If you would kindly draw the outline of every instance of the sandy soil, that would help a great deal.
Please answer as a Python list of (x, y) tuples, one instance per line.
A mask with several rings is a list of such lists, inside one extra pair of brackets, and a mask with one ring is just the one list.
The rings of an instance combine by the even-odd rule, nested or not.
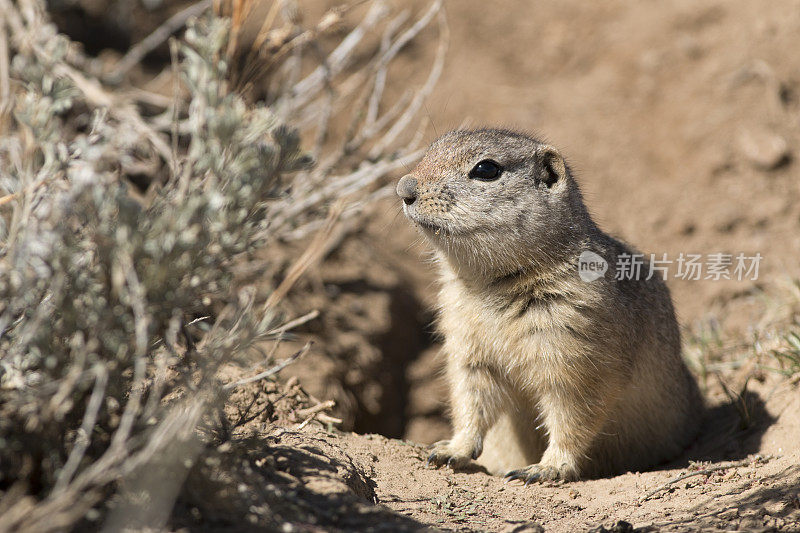
[[(699, 443), (681, 460), (652, 472), (630, 473), (612, 478), (563, 484), (525, 487), (517, 483), (508, 483), (479, 471), (454, 472), (448, 469), (435, 471), (425, 467), (426, 450), (378, 437), (347, 435), (343, 437), (343, 448), (368, 464), (377, 448), (383, 451), (378, 460), (372, 459), (376, 496), (388, 507), (421, 522), (447, 529), (502, 531), (534, 531), (533, 522), (548, 531), (583, 531), (603, 524), (609, 528), (621, 519), (641, 530), (682, 531), (706, 528), (739, 531), (800, 531), (800, 503), (797, 499), (800, 473), (796, 443), (796, 415), (800, 397), (795, 389), (778, 392), (765, 407), (768, 413), (774, 410), (783, 412), (769, 428), (727, 439), (723, 453), (708, 444), (719, 440), (707, 431)], [(680, 475), (729, 464), (720, 460), (720, 456), (739, 457), (756, 448), (762, 454), (776, 456), (763, 463), (753, 459), (737, 462), (746, 465), (691, 477), (655, 490)], [(688, 460), (712, 462), (686, 467)], [(784, 422), (790, 429), (781, 428)]]
[(427, 448), (414, 443), (373, 434), (359, 434), (325, 430), (314, 424), (300, 429), (283, 415), (277, 425), (268, 416), (247, 424), (233, 440), (209, 451), (192, 471), (176, 510), (172, 526), (207, 531), (281, 529), (285, 531), (404, 531), (437, 530), (530, 532), (615, 531), (800, 531), (800, 454), (798, 450), (800, 395), (796, 385), (783, 379), (756, 385), (747, 401), (757, 422), (742, 432), (736, 410), (728, 404), (710, 409), (701, 438), (678, 460), (648, 472), (629, 473), (607, 479), (525, 486), (518, 482), (506, 483), (476, 467), (456, 471), (426, 467)]

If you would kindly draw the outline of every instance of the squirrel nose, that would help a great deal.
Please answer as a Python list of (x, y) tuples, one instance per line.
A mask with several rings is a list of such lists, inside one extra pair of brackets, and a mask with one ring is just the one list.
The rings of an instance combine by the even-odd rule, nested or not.
[(410, 175), (406, 175), (399, 180), (396, 189), (397, 194), (401, 197), (406, 205), (410, 205), (414, 203), (417, 197), (417, 179)]

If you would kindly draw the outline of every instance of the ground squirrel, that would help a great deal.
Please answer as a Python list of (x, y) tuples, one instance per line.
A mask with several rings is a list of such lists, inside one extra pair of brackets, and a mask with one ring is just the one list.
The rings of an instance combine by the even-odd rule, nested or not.
[[(417, 167), (396, 185), (405, 213), (434, 245), (441, 271), (439, 326), (443, 335), (454, 432), (452, 439), (433, 444), (429, 463), (460, 466), (475, 458), (491, 472), (528, 482), (557, 479), (572, 480), (643, 469), (677, 455), (696, 436), (703, 404), (696, 384), (682, 360), (679, 330), (668, 290), (658, 273), (650, 279), (646, 260), (637, 279), (615, 275), (618, 257), (635, 251), (601, 231), (590, 217), (571, 171), (556, 149), (524, 134), (494, 129), (449, 132), (433, 143)], [(586, 254), (609, 267), (594, 280), (579, 275), (579, 258)]]

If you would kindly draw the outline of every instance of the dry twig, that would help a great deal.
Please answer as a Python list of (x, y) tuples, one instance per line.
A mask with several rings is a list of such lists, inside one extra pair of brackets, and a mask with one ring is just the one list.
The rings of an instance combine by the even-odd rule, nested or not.
[(243, 385), (264, 379), (272, 376), (278, 373), (286, 367), (291, 364), (304, 355), (310, 350), (312, 343), (308, 342), (305, 346), (290, 356), (282, 360), (281, 361), (265, 371), (250, 377), (241, 379), (224, 386), (224, 390), (230, 390)]
[(306, 417), (302, 423), (298, 425), (297, 429), (301, 430), (307, 426), (313, 420), (318, 419), (323, 422), (337, 424), (342, 422), (342, 420), (324, 414), (323, 411), (330, 409), (336, 406), (334, 400), (327, 400), (329, 401), (321, 402), (308, 408), (298, 410), (296, 413), (302, 417)]
[(770, 455), (765, 456), (757, 455), (756, 456), (738, 461), (721, 465), (717, 465), (686, 473), (669, 480), (646, 494), (637, 502), (640, 504), (648, 500), (660, 492), (668, 489), (674, 484), (692, 477), (710, 474), (714, 472), (734, 468), (752, 465), (758, 463), (765, 463), (774, 458), (774, 456)]

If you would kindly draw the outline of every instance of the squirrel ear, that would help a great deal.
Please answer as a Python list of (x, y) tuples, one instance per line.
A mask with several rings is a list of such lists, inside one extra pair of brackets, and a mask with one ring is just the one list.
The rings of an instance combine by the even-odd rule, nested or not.
[(550, 146), (543, 146), (540, 150), (540, 159), (541, 171), (540, 179), (548, 188), (552, 188), (554, 184), (565, 179), (567, 175), (567, 171), (566, 164), (563, 158), (556, 149)]

